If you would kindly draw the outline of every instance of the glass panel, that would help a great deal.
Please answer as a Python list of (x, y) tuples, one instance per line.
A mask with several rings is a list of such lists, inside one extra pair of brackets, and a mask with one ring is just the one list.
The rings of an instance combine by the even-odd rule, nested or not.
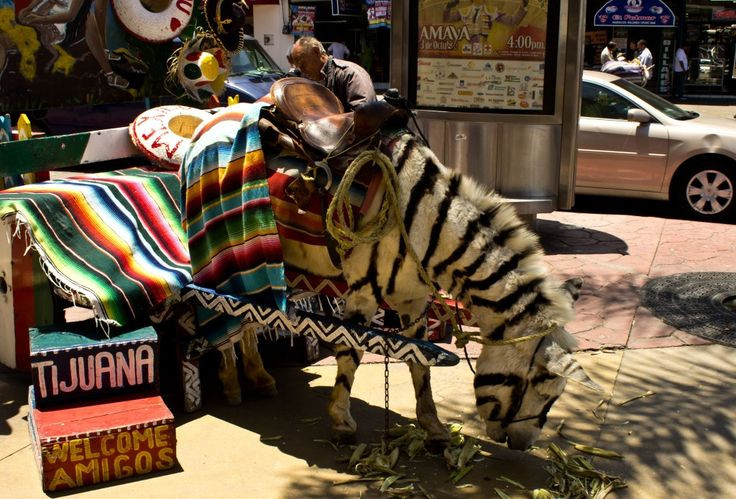
[(684, 120), (691, 119), (697, 116), (697, 113), (685, 110), (663, 98), (641, 87), (623, 79), (618, 79), (611, 83), (625, 90), (671, 118), (679, 120)]
[(584, 117), (627, 120), (628, 109), (639, 109), (632, 102), (605, 88), (591, 83), (583, 82), (581, 113)]
[(243, 50), (231, 56), (231, 62), (232, 68), (230, 73), (235, 75), (249, 73), (281, 73), (281, 69), (277, 65), (260, 46), (256, 41), (246, 39)]

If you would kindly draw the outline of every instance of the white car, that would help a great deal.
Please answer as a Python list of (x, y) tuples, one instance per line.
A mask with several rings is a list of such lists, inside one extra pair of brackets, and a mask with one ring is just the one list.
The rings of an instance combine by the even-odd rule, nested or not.
[(576, 193), (669, 200), (688, 216), (704, 220), (736, 222), (736, 120), (705, 116), (681, 108), (643, 88), (616, 76), (594, 71), (584, 71), (581, 93), (582, 97), (578, 137), (578, 152), (576, 174)]

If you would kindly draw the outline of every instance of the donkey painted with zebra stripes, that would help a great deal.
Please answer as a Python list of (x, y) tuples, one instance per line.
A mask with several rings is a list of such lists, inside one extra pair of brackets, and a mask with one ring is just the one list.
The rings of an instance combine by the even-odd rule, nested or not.
[[(507, 442), (511, 449), (526, 449), (535, 442), (553, 403), (563, 391), (568, 376), (592, 383), (570, 353), (576, 341), (563, 327), (573, 316), (573, 302), (578, 296), (583, 281), (574, 278), (561, 285), (550, 279), (537, 236), (520, 220), (513, 207), (501, 197), (478, 186), (474, 181), (441, 165), (435, 155), (410, 132), (383, 142), (382, 151), (390, 158), (398, 174), (401, 213), (412, 246), (436, 287), (447, 291), (471, 311), (484, 339), (493, 341), (547, 333), (519, 343), (499, 346), (485, 345), (476, 363), (474, 387), (478, 412), (485, 423), (488, 435), (497, 442)], [(327, 254), (310, 254), (300, 247), (282, 246), (286, 265), (328, 277), (342, 275), (349, 285), (344, 319), (367, 325), (379, 306), (384, 301), (397, 311), (403, 324), (414, 324), (401, 333), (419, 339), (427, 336), (426, 320), (414, 321), (424, 312), (430, 289), (419, 274), (415, 261), (409, 255), (397, 227), (377, 242), (357, 246), (342, 259), (342, 270), (333, 267)], [(337, 375), (328, 409), (336, 438), (349, 441), (356, 433), (356, 423), (350, 414), (350, 393), (363, 352), (340, 346), (336, 347)], [(429, 368), (409, 362), (416, 399), (417, 420), (429, 435), (429, 444), (437, 447), (449, 441), (446, 427), (439, 421), (431, 390)], [(246, 336), (243, 363), (247, 376), (261, 392), (272, 392), (275, 381), (264, 371), (250, 332)], [(225, 362), (219, 372), (227, 393), (240, 392), (233, 363)]]

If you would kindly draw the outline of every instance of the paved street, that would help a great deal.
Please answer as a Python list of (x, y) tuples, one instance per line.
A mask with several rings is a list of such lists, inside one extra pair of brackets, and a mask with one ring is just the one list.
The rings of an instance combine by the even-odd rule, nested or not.
[[(589, 373), (606, 391), (605, 397), (572, 383), (554, 407), (537, 448), (523, 454), (483, 440), (483, 447), (492, 456), (480, 461), (456, 488), (448, 479), (449, 473), (441, 457), (422, 457), (412, 462), (402, 456), (401, 471), (416, 477), (436, 497), (496, 497), (495, 487), (513, 497), (530, 497), (503, 479), (518, 481), (527, 489), (546, 486), (545, 450), (550, 441), (571, 452), (570, 441), (615, 451), (625, 456), (622, 461), (594, 458), (595, 467), (624, 477), (629, 487), (617, 492), (614, 497), (661, 498), (732, 497), (736, 478), (736, 422), (732, 416), (736, 402), (736, 369), (734, 349), (673, 328), (640, 305), (639, 289), (651, 278), (686, 272), (736, 272), (736, 224), (713, 224), (669, 218), (666, 205), (659, 203), (650, 212), (633, 214), (618, 200), (604, 200), (577, 210), (539, 215), (537, 226), (551, 267), (560, 279), (581, 275), (585, 282), (575, 318), (567, 327), (580, 341), (577, 356)], [(378, 497), (377, 483), (351, 482), (344, 459), (350, 455), (350, 449), (335, 450), (330, 444), (326, 407), (336, 368), (331, 357), (306, 367), (271, 362), (280, 392), (276, 398), (264, 400), (247, 397), (241, 407), (227, 407), (211, 371), (205, 378), (205, 409), (195, 414), (182, 414), (174, 397), (166, 397), (176, 416), (179, 466), (173, 472), (83, 489), (73, 494), (79, 497), (251, 497), (255, 498), (328, 497)], [(3, 370), (0, 374), (0, 485), (3, 497), (43, 497), (27, 430), (27, 378)], [(482, 426), (475, 412), (471, 373), (464, 362), (456, 367), (433, 369), (433, 390), (441, 418), (448, 422), (463, 422), (465, 434), (482, 438)], [(384, 423), (384, 376), (382, 359), (367, 355), (354, 385), (352, 404), (361, 442), (377, 442)], [(414, 396), (406, 367), (395, 362), (390, 365), (390, 422), (406, 424), (414, 417)], [(736, 107), (687, 104), (685, 108), (731, 117)], [(563, 438), (555, 431), (562, 424)]]

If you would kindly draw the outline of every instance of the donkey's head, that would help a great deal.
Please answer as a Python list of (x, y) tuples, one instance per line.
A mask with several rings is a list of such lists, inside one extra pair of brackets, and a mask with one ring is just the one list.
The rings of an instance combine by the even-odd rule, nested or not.
[(487, 434), (494, 440), (501, 443), (506, 442), (511, 449), (524, 450), (531, 446), (537, 439), (552, 405), (563, 392), (568, 377), (573, 378), (592, 387), (598, 387), (587, 376), (570, 352), (575, 343), (574, 338), (562, 326), (571, 316), (572, 304), (579, 294), (582, 283), (582, 279), (570, 279), (560, 288), (543, 291), (544, 299), (535, 314), (520, 314), (523, 318), (504, 322), (505, 338), (528, 336), (549, 332), (545, 336), (510, 345), (485, 345), (478, 359), (474, 384), (477, 408), (481, 417), (485, 422)]

